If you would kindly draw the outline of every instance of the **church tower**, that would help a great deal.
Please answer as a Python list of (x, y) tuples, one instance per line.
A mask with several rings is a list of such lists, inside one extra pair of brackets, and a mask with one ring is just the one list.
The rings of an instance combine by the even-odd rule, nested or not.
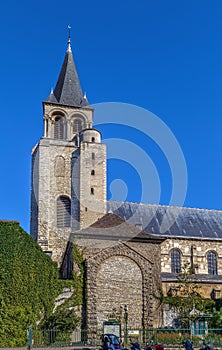
[(52, 259), (60, 264), (70, 233), (90, 225), (106, 213), (106, 146), (101, 141), (100, 131), (93, 129), (93, 110), (90, 106), (85, 95), (82, 91), (74, 61), (69, 37), (67, 50), (55, 89), (43, 103), (44, 135), (32, 151), (31, 211), (31, 234), (45, 252), (52, 256)]

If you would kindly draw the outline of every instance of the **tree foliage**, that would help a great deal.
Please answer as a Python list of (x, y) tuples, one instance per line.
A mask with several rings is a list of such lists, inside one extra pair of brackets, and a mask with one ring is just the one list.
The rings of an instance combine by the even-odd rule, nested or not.
[(209, 321), (209, 326), (213, 328), (222, 328), (222, 299), (216, 299), (212, 307), (210, 308), (209, 312), (211, 313), (212, 317)]
[(79, 321), (80, 321), (75, 312), (73, 306), (72, 308), (62, 307), (60, 308), (59, 308), (52, 314), (50, 316), (44, 323), (44, 325), (47, 330), (54, 329), (64, 332), (66, 331), (70, 331), (70, 332), (75, 329), (78, 324), (79, 326)]
[(190, 321), (194, 321), (199, 318), (201, 314), (209, 311), (212, 307), (214, 303), (212, 300), (204, 298), (201, 296), (197, 279), (192, 273), (191, 265), (188, 263), (183, 266), (182, 272), (178, 274), (177, 279), (177, 284), (175, 290), (175, 294), (164, 298), (164, 302), (168, 304), (172, 308), (176, 311), (182, 327), (186, 327), (189, 326)]

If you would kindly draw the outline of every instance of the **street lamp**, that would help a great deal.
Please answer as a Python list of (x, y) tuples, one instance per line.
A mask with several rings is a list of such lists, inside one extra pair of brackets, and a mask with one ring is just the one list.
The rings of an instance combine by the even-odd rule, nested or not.
[(28, 337), (28, 350), (30, 350), (32, 347), (32, 330), (30, 322), (28, 325), (27, 335)]
[(124, 315), (125, 325), (124, 338), (125, 348), (127, 348), (128, 344), (128, 326), (127, 328), (128, 324), (128, 309), (126, 304), (124, 307)]

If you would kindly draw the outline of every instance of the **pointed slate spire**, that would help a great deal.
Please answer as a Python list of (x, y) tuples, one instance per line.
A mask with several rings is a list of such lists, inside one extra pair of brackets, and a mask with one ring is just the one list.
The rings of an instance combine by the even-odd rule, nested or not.
[[(54, 95), (57, 103), (64, 105), (80, 107), (88, 106), (89, 104), (86, 98), (84, 98), (77, 72), (71, 48), (70, 32), (69, 30), (68, 46), (64, 60), (60, 73), (53, 95), (51, 93), (47, 101), (51, 103)], [(69, 28), (70, 31), (70, 27)]]

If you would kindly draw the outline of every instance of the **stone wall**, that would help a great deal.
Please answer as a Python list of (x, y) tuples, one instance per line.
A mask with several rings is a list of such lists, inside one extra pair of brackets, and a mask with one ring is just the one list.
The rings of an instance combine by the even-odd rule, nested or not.
[[(208, 268), (207, 255), (209, 251), (215, 251), (217, 256), (217, 260), (218, 276), (222, 274), (222, 246), (220, 241), (212, 240), (196, 239), (184, 239), (172, 238), (164, 241), (161, 245), (161, 271), (169, 273), (171, 272), (171, 258), (170, 256), (171, 250), (176, 248), (180, 250), (181, 254), (181, 263), (182, 267), (186, 262), (191, 263), (191, 246), (193, 253), (193, 263), (195, 267), (195, 274), (202, 276), (202, 280), (199, 281), (199, 291), (204, 297), (211, 298), (213, 290), (219, 290), (222, 294), (222, 284), (220, 280), (217, 281), (217, 276), (212, 276), (208, 275)], [(170, 288), (174, 288), (178, 282), (174, 280), (170, 280), (163, 282), (162, 286), (165, 296), (170, 289)]]
[[(219, 292), (219, 294), (221, 298), (222, 292), (222, 283), (218, 281), (218, 283), (208, 282), (201, 280), (200, 281), (196, 283), (198, 290), (202, 297), (207, 298), (214, 298), (214, 290), (220, 291)], [(165, 282), (167, 281), (162, 282), (162, 286), (163, 294), (166, 295), (171, 289), (175, 290), (178, 285), (178, 281), (174, 280), (172, 281), (168, 280), (170, 281)]]
[(132, 329), (142, 328), (142, 311), (143, 307), (142, 284), (142, 274), (139, 266), (132, 259), (125, 256), (113, 256), (115, 257), (110, 257), (104, 260), (98, 268), (96, 285), (97, 291), (97, 298), (96, 302), (97, 308), (97, 323), (100, 329), (102, 327), (103, 321), (106, 321), (119, 312), (119, 316), (123, 322), (124, 312), (123, 314), (124, 305), (127, 305), (128, 311), (128, 327)]
[(180, 250), (182, 254), (182, 265), (187, 262), (190, 262), (191, 252), (191, 246), (193, 246), (193, 259), (194, 265), (198, 265), (195, 272), (199, 274), (208, 274), (207, 256), (207, 252), (214, 250), (217, 254), (218, 260), (218, 274), (222, 276), (222, 246), (220, 241), (212, 240), (204, 240), (200, 238), (196, 239), (187, 239), (189, 238), (183, 239), (175, 238), (171, 239), (167, 238), (161, 245), (161, 268), (162, 272), (171, 272), (171, 266), (170, 253), (172, 249), (176, 248)]
[[(57, 198), (60, 196), (67, 196), (71, 201), (71, 194), (72, 184), (71, 179), (72, 175), (71, 158), (72, 153), (78, 148), (78, 132), (75, 131), (74, 125), (75, 119), (82, 120), (82, 128), (91, 128), (93, 121), (93, 108), (82, 108), (67, 106), (62, 106), (45, 102), (43, 103), (44, 113), (44, 136), (35, 147), (32, 153), (32, 173), (31, 206), (31, 234), (44, 251), (51, 251), (52, 255), (52, 259), (60, 265), (66, 246), (67, 241), (71, 232), (71, 227), (59, 229), (57, 226), (57, 219), (56, 215), (57, 209)], [(57, 116), (63, 119), (63, 139), (54, 139), (54, 129)], [(78, 203), (74, 203), (78, 207), (76, 211), (79, 211)], [(81, 176), (85, 173), (82, 171)]]
[[(60, 264), (62, 259), (71, 230), (71, 227), (57, 228), (57, 201), (58, 197), (63, 196), (67, 196), (71, 201), (71, 158), (73, 151), (77, 148), (71, 143), (67, 143), (64, 145), (65, 141), (60, 141), (60, 145), (58, 144), (58, 140), (54, 141), (54, 140), (50, 142), (50, 205), (49, 228), (49, 250), (53, 251), (52, 259)], [(56, 168), (58, 157), (63, 157), (64, 161), (64, 172), (57, 173)]]
[(55, 117), (59, 114), (65, 116), (65, 126), (66, 140), (71, 141), (75, 135), (73, 131), (73, 125), (75, 118), (83, 120), (83, 128), (91, 128), (93, 123), (93, 109), (87, 108), (81, 108), (76, 107), (66, 106), (65, 105), (61, 106), (48, 103), (44, 103), (44, 137), (50, 138), (54, 138), (54, 125)]
[[(159, 244), (146, 244), (130, 242), (120, 242), (116, 244), (112, 244), (106, 248), (93, 250), (85, 247), (81, 241), (82, 246), (79, 246), (87, 260), (87, 325), (90, 329), (97, 328), (102, 328), (103, 321), (107, 321), (113, 314), (123, 315), (123, 308), (126, 304), (128, 308), (128, 324), (130, 329), (145, 327), (156, 327), (161, 325), (161, 308), (157, 297), (159, 293), (161, 285), (160, 272), (158, 261), (160, 261), (160, 255)], [(155, 251), (155, 259), (152, 257)]]
[[(100, 133), (92, 129), (92, 138), (90, 129), (87, 132), (88, 137), (97, 142), (83, 142), (79, 144), (79, 135), (73, 128), (75, 119), (82, 120), (82, 128), (92, 128), (93, 108), (80, 108), (65, 106), (58, 106), (48, 103), (44, 103), (44, 136), (40, 141), (33, 152), (32, 163), (31, 233), (33, 237), (39, 244), (44, 251), (51, 252), (53, 261), (56, 261), (60, 266), (70, 234), (74, 230), (88, 226), (94, 222), (106, 212), (106, 149), (105, 145), (100, 143)], [(58, 228), (57, 221), (57, 199), (61, 196), (68, 197), (71, 201), (71, 213), (73, 224), (69, 227)], [(54, 129), (57, 116), (63, 120), (63, 137), (66, 139), (54, 139)], [(79, 159), (79, 171), (76, 177), (73, 170), (74, 164), (72, 155), (77, 152)], [(77, 195), (73, 199), (73, 187), (77, 188)], [(92, 160), (92, 153), (96, 156)], [(92, 187), (94, 192), (90, 193)]]
[(88, 142), (84, 142), (80, 144), (80, 228), (84, 228), (89, 226), (96, 221), (106, 213), (106, 145), (102, 143)]
[(60, 264), (71, 230), (70, 226), (69, 228), (57, 228), (57, 218), (56, 214), (57, 198), (60, 196), (66, 196), (71, 198), (71, 155), (76, 148), (73, 144), (62, 140), (54, 140), (43, 138), (40, 141), (35, 152), (39, 155), (33, 159), (33, 181), (38, 182), (38, 185), (33, 182), (32, 187), (32, 208), (36, 209), (32, 212), (31, 234), (37, 241), (44, 251), (52, 251), (52, 259)]

